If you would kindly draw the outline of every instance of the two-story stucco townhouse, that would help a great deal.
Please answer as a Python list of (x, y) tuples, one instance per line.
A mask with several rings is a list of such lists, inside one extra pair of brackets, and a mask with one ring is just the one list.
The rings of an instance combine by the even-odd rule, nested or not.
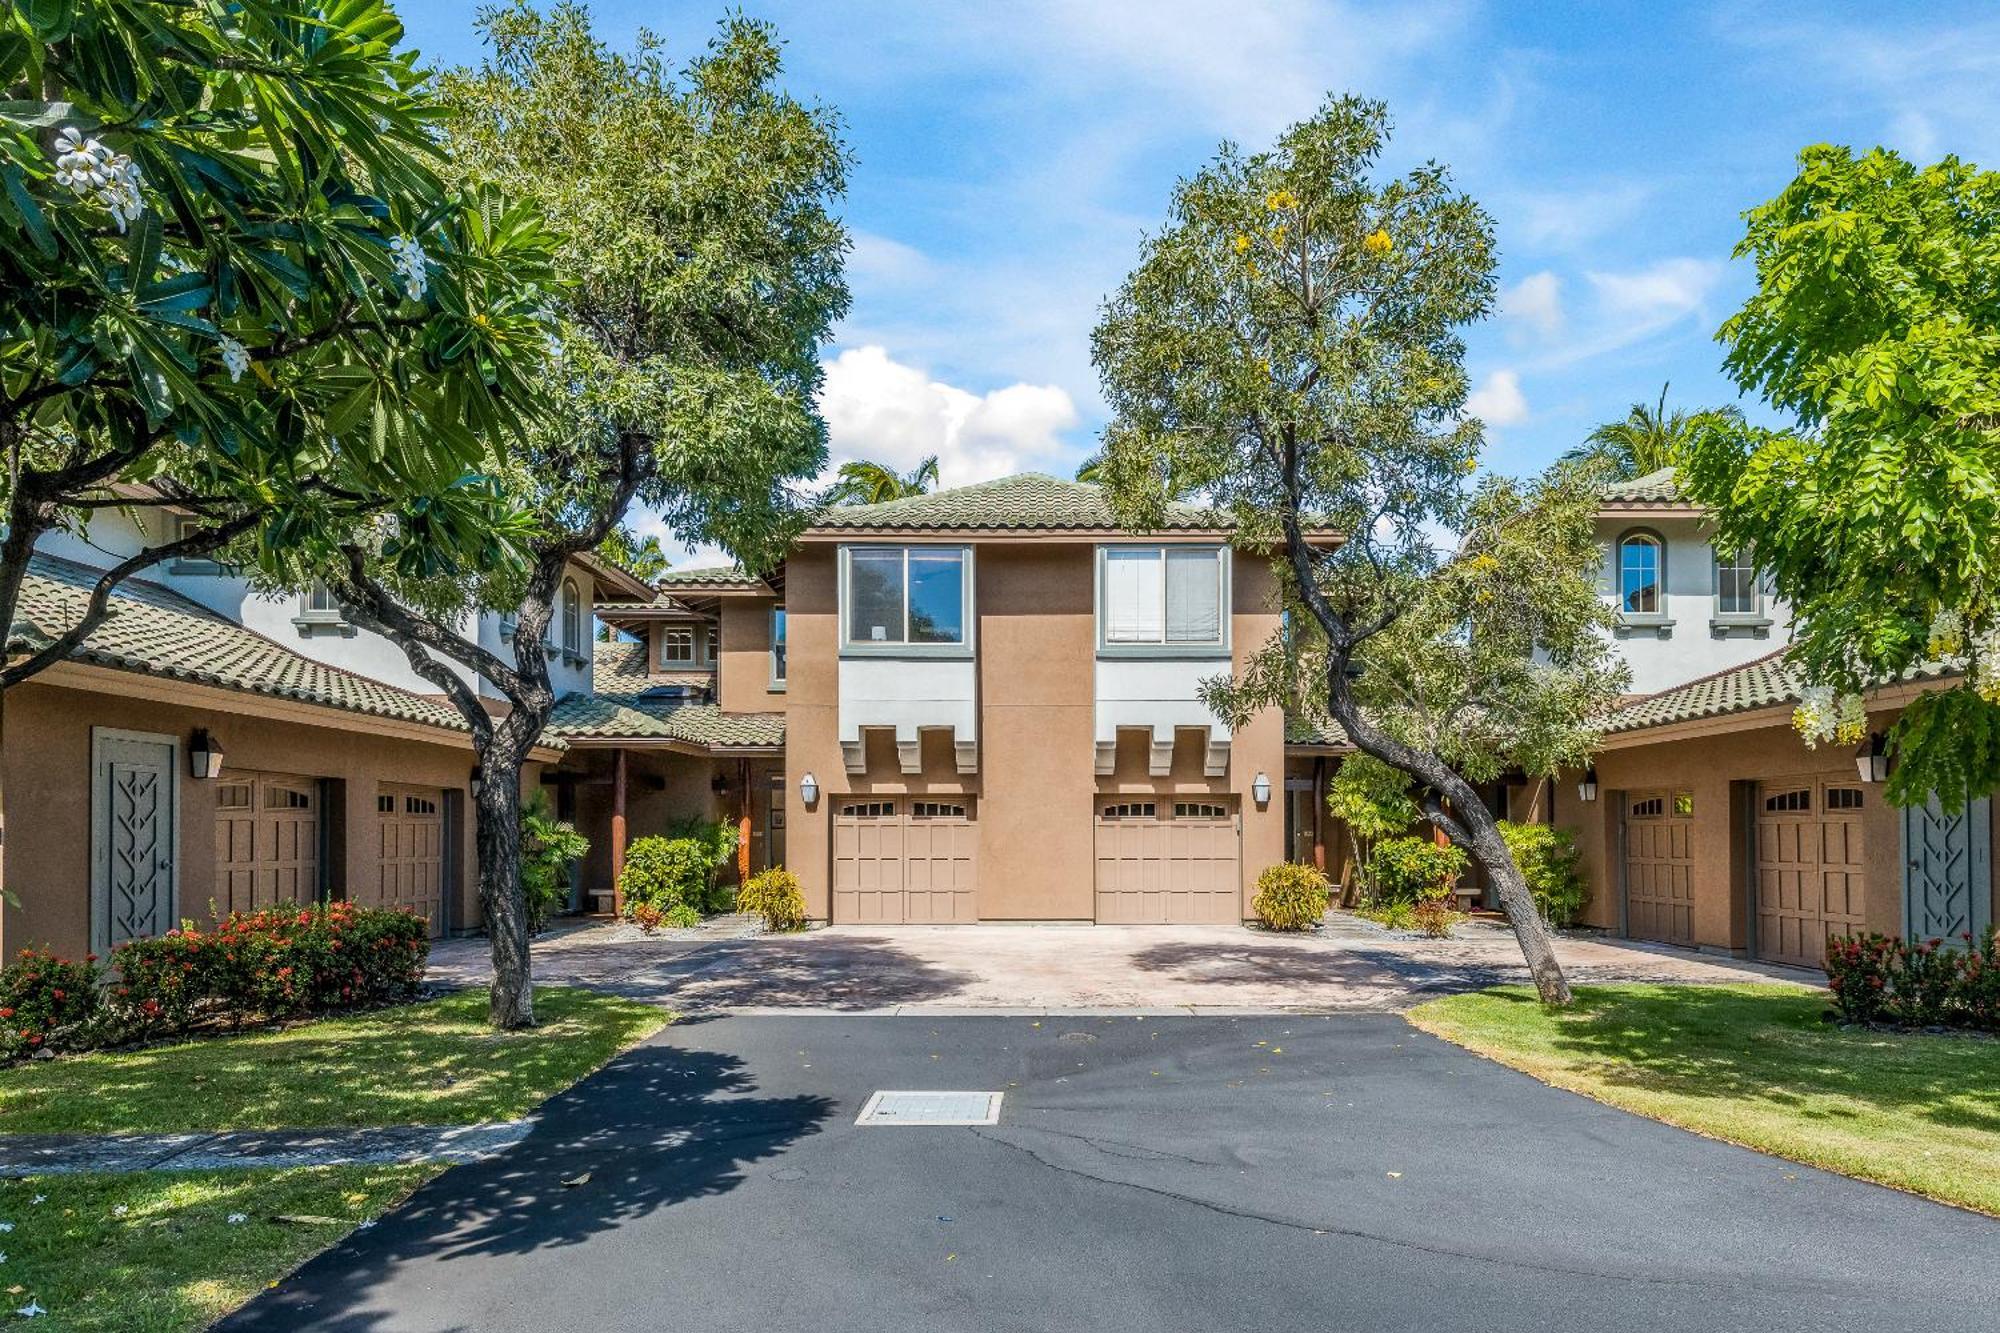
[(985, 921), (1238, 922), (1246, 916), (1256, 873), (1288, 856), (1327, 859), (1319, 790), (1333, 743), (1307, 734), (1288, 742), (1277, 710), (1232, 731), (1199, 701), (1200, 681), (1230, 672), (1279, 630), (1270, 562), (1230, 550), (1228, 526), (1209, 510), (1174, 506), (1158, 532), (1122, 531), (1097, 486), (1027, 474), (877, 505), (833, 508), (803, 534), (781, 569), (759, 579), (733, 569), (669, 574), (652, 603), (598, 612), (640, 642), (601, 647), (595, 694), (564, 701), (550, 728), (569, 748), (545, 778), (594, 842), (584, 878), (592, 893), (608, 893), (628, 839), (716, 813), (743, 821), (746, 869), (783, 864), (800, 876), (811, 915), (841, 923), (971, 923)]
[(1802, 683), (1786, 664), (1787, 609), (1771, 598), (1751, 559), (1716, 549), (1706, 513), (1680, 494), (1670, 469), (1607, 489), (1598, 519), (1605, 596), (1618, 616), (1617, 646), (1631, 666), (1636, 696), (1618, 710), (1593, 769), (1556, 785), (1555, 820), (1576, 832), (1594, 892), (1587, 919), (1623, 935), (1802, 966), (1820, 966), (1826, 935), (1866, 930), (1950, 939), (1992, 921), (2000, 894), (1992, 871), (1993, 809), (1985, 798), (1951, 817), (1935, 807), (1898, 811), (1882, 798), (1879, 736), (1908, 702), (1937, 678), (1925, 672), (1870, 692), (1870, 735), (1862, 750), (1806, 746), (1790, 726)]
[[(331, 897), (417, 909), (437, 934), (478, 925), (468, 798), (475, 777), (469, 735), (460, 717), (388, 642), (346, 623), (327, 596), (263, 596), (237, 571), (207, 560), (159, 565), (117, 591), (110, 616), (73, 656), (6, 694), (4, 741), (7, 881), (20, 900), (0, 911), (0, 948), (45, 944), (75, 954), (227, 911)], [(45, 643), (75, 623), (100, 572), (148, 545), (170, 540), (191, 516), (147, 507), (100, 512), (85, 533), (51, 533), (33, 556), (10, 639), (19, 646)], [(592, 608), (608, 600), (649, 601), (653, 589), (605, 562), (584, 557), (570, 569), (545, 651), (558, 689), (587, 694), (592, 680)], [(507, 647), (512, 625), (490, 613), (479, 618), (475, 633), (489, 650)], [(559, 759), (561, 742), (553, 740), (534, 754), (536, 768)]]

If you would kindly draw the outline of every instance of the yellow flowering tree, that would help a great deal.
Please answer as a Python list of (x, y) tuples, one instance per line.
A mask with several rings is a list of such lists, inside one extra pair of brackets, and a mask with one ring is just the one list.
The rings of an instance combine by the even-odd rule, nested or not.
[(1470, 479), (1482, 441), (1480, 423), (1467, 415), (1461, 328), (1489, 312), (1494, 290), (1491, 222), (1435, 164), (1381, 183), (1371, 177), (1389, 128), (1382, 104), (1345, 97), (1288, 131), (1271, 151), (1245, 156), (1230, 147), (1176, 190), (1168, 225), (1146, 241), (1139, 264), (1105, 308), (1093, 351), (1114, 416), (1098, 468), (1123, 516), (1135, 527), (1153, 527), (1165, 500), (1196, 495), (1230, 510), (1244, 551), (1276, 555), (1290, 629), (1260, 649), (1243, 672), (1208, 683), (1209, 706), (1233, 721), (1274, 703), (1332, 718), (1363, 752), (1407, 776), (1422, 812), (1480, 864), (1496, 887), (1543, 999), (1560, 1004), (1570, 997), (1543, 921), (1476, 784), (1514, 770), (1540, 775), (1587, 758), (1599, 737), (1594, 724), (1624, 679), (1600, 630), (1609, 614), (1594, 591), (1593, 487), (1568, 468), (1533, 483)]

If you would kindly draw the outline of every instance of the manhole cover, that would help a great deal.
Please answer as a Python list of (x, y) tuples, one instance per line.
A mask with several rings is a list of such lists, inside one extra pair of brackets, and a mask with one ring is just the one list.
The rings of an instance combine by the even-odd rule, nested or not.
[(857, 1118), (856, 1125), (931, 1126), (971, 1126), (996, 1124), (1003, 1094), (996, 1091), (885, 1091), (873, 1092)]

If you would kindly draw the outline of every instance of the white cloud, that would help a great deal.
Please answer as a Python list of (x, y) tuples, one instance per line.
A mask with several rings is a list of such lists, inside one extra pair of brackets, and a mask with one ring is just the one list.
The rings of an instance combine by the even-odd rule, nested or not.
[(1652, 193), (1650, 186), (1632, 181), (1593, 187), (1568, 188), (1554, 191), (1523, 189), (1504, 194), (1495, 204), (1503, 239), (1517, 240), (1531, 247), (1570, 251), (1633, 220)]
[(1502, 318), (1517, 321), (1545, 338), (1554, 336), (1562, 330), (1564, 322), (1561, 294), (1561, 280), (1553, 271), (1543, 270), (1526, 277), (1500, 292), (1499, 313)]
[(1511, 369), (1491, 372), (1468, 396), (1465, 410), (1467, 415), (1477, 417), (1488, 427), (1508, 427), (1522, 424), (1529, 419), (1529, 405), (1521, 389), (1519, 374)]
[(918, 249), (888, 237), (866, 231), (857, 231), (852, 234), (852, 245), (845, 267), (846, 277), (856, 286), (911, 287), (935, 281), (938, 275), (938, 267)]
[(1061, 434), (1076, 427), (1080, 418), (1071, 395), (1059, 386), (1018, 383), (980, 395), (933, 379), (919, 369), (894, 360), (883, 346), (869, 345), (843, 350), (828, 364), (819, 406), (827, 422), (833, 463), (866, 458), (906, 471), (933, 453), (940, 459), (940, 485), (950, 487), (1044, 466), (1071, 451)]
[(1708, 296), (1722, 276), (1723, 266), (1717, 261), (1682, 257), (1659, 261), (1643, 269), (1620, 273), (1592, 271), (1586, 275), (1597, 295), (1600, 307), (1607, 317), (1655, 327), (1701, 310)]

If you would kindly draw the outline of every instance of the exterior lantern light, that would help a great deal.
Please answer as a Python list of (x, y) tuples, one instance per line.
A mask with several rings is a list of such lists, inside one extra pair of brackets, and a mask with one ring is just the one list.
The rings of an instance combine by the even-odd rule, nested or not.
[(206, 729), (196, 729), (193, 734), (189, 752), (190, 769), (192, 777), (199, 779), (214, 779), (220, 776), (224, 760), (224, 751)]
[(1269, 803), (1272, 792), (1271, 782), (1266, 772), (1258, 771), (1255, 776), (1252, 785), (1252, 795), (1257, 806), (1262, 807)]
[(1586, 768), (1578, 784), (1578, 794), (1581, 801), (1588, 802), (1593, 802), (1597, 799), (1599, 782), (1597, 772), (1593, 765)]
[(1856, 766), (1861, 782), (1878, 784), (1885, 781), (1888, 775), (1889, 762), (1884, 735), (1879, 732), (1872, 732), (1862, 743), (1855, 755)]
[(802, 802), (805, 806), (810, 807), (816, 803), (819, 795), (819, 786), (813, 773), (809, 771), (800, 778), (799, 789)]

